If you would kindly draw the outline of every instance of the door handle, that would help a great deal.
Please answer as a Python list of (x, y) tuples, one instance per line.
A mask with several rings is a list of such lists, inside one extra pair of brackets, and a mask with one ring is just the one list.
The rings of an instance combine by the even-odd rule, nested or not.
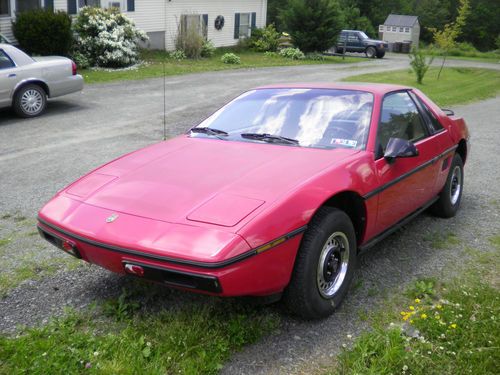
[(8, 78), (13, 78), (17, 76), (15, 73), (12, 73), (8, 75)]

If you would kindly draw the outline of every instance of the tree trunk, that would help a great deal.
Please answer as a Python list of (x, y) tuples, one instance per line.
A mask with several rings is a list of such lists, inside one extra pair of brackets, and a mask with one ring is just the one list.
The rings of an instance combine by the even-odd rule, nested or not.
[(440, 69), (438, 73), (437, 79), (439, 80), (440, 76), (447, 58), (447, 53), (445, 52), (442, 63)]

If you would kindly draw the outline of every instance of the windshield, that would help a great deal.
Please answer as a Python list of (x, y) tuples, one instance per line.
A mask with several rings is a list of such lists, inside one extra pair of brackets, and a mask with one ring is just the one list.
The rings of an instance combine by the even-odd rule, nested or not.
[(359, 149), (365, 149), (373, 104), (373, 94), (361, 91), (330, 89), (258, 89), (243, 94), (223, 107), (201, 123), (196, 128), (206, 128), (202, 131), (191, 132), (191, 137), (214, 137), (213, 129), (224, 132), (224, 139), (251, 142), (270, 142), (287, 144), (293, 146), (327, 148), (335, 148), (339, 147)]
[(361, 31), (360, 30), (359, 35), (361, 38), (362, 39), (369, 39), (369, 37), (363, 32)]

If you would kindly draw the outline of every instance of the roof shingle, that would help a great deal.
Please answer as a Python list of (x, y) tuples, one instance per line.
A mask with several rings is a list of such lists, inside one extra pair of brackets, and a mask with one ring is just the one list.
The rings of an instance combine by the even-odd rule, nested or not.
[(384, 25), (391, 26), (412, 27), (418, 20), (418, 16), (399, 15), (395, 14), (390, 14), (387, 18), (384, 23)]

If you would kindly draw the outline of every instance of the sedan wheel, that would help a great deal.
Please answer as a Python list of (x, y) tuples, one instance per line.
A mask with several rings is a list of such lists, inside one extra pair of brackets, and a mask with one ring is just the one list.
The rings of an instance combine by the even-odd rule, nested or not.
[(327, 317), (339, 306), (346, 294), (353, 277), (356, 264), (356, 239), (354, 229), (350, 219), (343, 211), (333, 208), (324, 207), (319, 210), (311, 221), (305, 234), (296, 258), (294, 269), (290, 283), (284, 293), (284, 302), (293, 313), (305, 319), (315, 319)]
[(14, 104), (14, 108), (17, 114), (23, 117), (34, 117), (40, 115), (45, 109), (47, 100), (45, 91), (41, 87), (37, 85), (27, 85), (19, 90), (15, 97)]

